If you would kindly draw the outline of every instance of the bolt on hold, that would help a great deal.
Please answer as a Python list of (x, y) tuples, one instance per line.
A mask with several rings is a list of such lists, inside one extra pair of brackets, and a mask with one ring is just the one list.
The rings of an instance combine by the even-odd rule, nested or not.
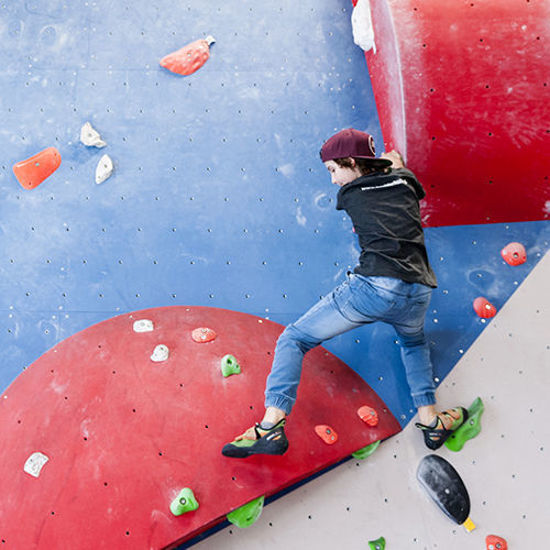
[(204, 327), (200, 327), (192, 330), (192, 338), (195, 342), (200, 343), (206, 343), (214, 340), (217, 336), (216, 332), (210, 328)]
[(484, 297), (477, 297), (473, 303), (473, 307), (478, 316), (485, 319), (494, 317), (496, 315), (497, 311), (496, 307), (491, 303)]

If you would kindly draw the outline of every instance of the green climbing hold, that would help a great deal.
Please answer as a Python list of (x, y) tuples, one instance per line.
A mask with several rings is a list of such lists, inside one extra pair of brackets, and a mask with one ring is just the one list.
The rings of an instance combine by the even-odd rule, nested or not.
[(223, 357), (221, 361), (221, 370), (224, 377), (227, 377), (233, 374), (238, 374), (241, 372), (241, 368), (235, 357), (229, 354)]
[(467, 441), (477, 436), (481, 430), (481, 424), (480, 422), (481, 416), (484, 410), (484, 404), (479, 396), (468, 409), (468, 418), (465, 423), (456, 430), (447, 440), (444, 444), (452, 451), (457, 452), (461, 450), (466, 442)]
[(261, 514), (263, 508), (265, 497), (262, 496), (227, 514), (227, 520), (240, 528), (245, 528), (254, 524)]
[(380, 443), (380, 440), (379, 440), (375, 442), (353, 453), (352, 452), (352, 457), (356, 458), (357, 459), (362, 460), (374, 453), (374, 452), (378, 447)]
[(196, 510), (199, 506), (198, 502), (195, 497), (192, 490), (189, 488), (184, 488), (179, 494), (176, 499), (173, 500), (170, 506), (170, 510), (175, 516), (179, 516), (188, 512)]
[(380, 537), (379, 539), (371, 541), (368, 542), (370, 550), (384, 550), (386, 542), (384, 537)]

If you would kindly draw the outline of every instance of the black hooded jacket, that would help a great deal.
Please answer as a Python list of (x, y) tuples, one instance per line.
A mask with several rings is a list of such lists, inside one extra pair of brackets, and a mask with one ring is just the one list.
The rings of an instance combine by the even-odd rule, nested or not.
[(388, 173), (377, 172), (362, 176), (340, 188), (337, 198), (337, 209), (346, 211), (353, 223), (361, 249), (359, 265), (354, 269), (355, 273), (366, 276), (384, 276), (397, 278), (410, 283), (420, 283), (433, 288), (437, 287), (437, 281), (428, 259), (421, 222), (419, 201), (425, 197), (425, 191), (412, 172), (404, 168), (390, 170)]

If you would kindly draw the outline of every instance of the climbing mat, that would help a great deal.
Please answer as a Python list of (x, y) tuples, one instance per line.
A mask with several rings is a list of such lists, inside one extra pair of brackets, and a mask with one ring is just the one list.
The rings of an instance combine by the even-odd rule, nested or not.
[[(277, 337), (283, 329), (279, 324), (246, 314), (216, 308), (174, 306), (133, 312), (99, 323), (69, 338), (42, 356), (8, 388), (0, 401), (0, 430), (4, 449), (0, 466), (0, 478), (5, 496), (0, 511), (0, 538), (5, 548), (63, 549), (70, 539), (72, 548), (172, 548), (225, 520), (228, 513), (261, 496), (271, 496), (327, 468), (363, 448), (400, 431), (400, 425), (377, 394), (344, 363), (320, 347), (306, 357), (298, 401), (286, 429), (291, 446), (284, 456), (258, 456), (235, 460), (221, 455), (222, 446), (255, 422), (263, 410), (263, 391)], [(179, 516), (172, 515), (170, 506), (184, 488), (191, 489), (200, 507)], [(230, 354), (239, 371), (224, 377), (221, 367), (223, 358)], [(362, 420), (357, 411), (366, 406), (376, 412), (376, 422)]]

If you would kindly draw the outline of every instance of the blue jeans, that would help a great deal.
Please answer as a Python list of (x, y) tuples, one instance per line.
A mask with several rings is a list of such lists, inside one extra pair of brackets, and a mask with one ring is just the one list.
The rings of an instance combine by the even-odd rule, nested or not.
[(322, 299), (294, 323), (290, 324), (279, 337), (270, 374), (267, 379), (265, 394), (265, 407), (276, 407), (289, 414), (295, 402), (305, 353), (324, 341), (365, 324), (381, 321), (391, 324), (398, 335), (403, 363), (413, 402), (416, 407), (435, 404), (435, 387), (429, 349), (424, 332), (424, 323), (431, 296), (432, 289), (421, 284), (404, 282), (398, 279), (386, 277), (367, 277), (350, 273), (347, 280)]

